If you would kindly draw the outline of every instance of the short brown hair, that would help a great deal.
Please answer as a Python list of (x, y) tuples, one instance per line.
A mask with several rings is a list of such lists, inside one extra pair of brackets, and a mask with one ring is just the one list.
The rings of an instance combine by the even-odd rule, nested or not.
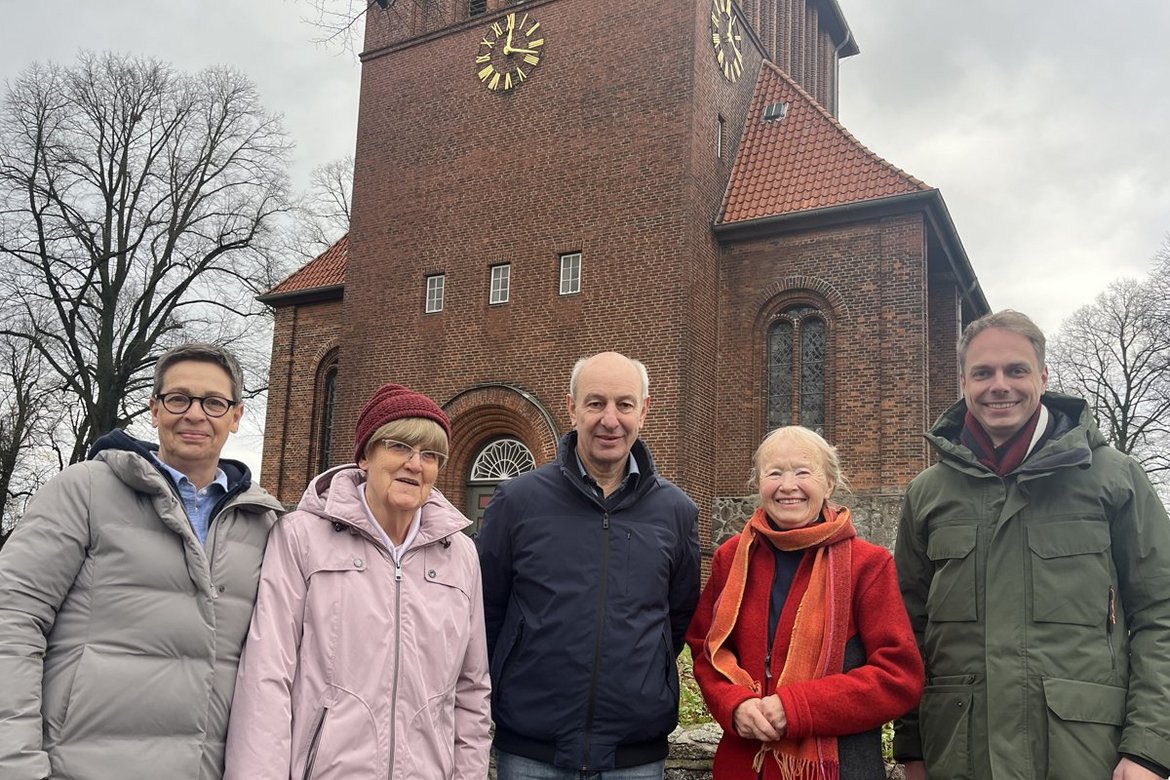
[(185, 361), (191, 361), (211, 363), (220, 367), (228, 374), (231, 384), (232, 400), (238, 403), (242, 401), (243, 381), (243, 372), (236, 358), (225, 348), (209, 343), (188, 343), (171, 348), (162, 354), (155, 363), (153, 381), (153, 395), (157, 397), (163, 392), (163, 385), (166, 371), (174, 364)]
[(1005, 309), (984, 316), (972, 322), (966, 327), (958, 344), (958, 356), (960, 372), (965, 371), (965, 358), (971, 342), (981, 333), (988, 329), (997, 328), (1011, 332), (1026, 338), (1031, 342), (1041, 367), (1045, 367), (1045, 336), (1038, 326), (1026, 315), (1011, 309)]

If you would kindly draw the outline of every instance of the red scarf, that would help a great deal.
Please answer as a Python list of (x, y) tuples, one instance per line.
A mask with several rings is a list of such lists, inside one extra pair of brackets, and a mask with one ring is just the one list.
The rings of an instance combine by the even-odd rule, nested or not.
[[(790, 530), (776, 531), (771, 527), (762, 508), (757, 509), (743, 531), (726, 582), (714, 608), (712, 624), (705, 641), (705, 651), (714, 668), (732, 682), (764, 696), (770, 694), (741, 667), (733, 651), (725, 645), (738, 619), (746, 585), (751, 546), (762, 535), (776, 548), (787, 551), (815, 549), (810, 582), (800, 601), (786, 659), (777, 680), (777, 689), (787, 684), (819, 678), (842, 672), (852, 599), (851, 540), (856, 534), (848, 508), (826, 503), (821, 522)], [(809, 737), (801, 739), (784, 738), (777, 742), (762, 745), (753, 765), (758, 773), (770, 752), (775, 759), (785, 780), (838, 780), (839, 766), (836, 737)]]
[(1031, 416), (1020, 429), (997, 448), (986, 431), (970, 411), (966, 412), (963, 428), (960, 434), (960, 443), (970, 449), (979, 462), (1001, 477), (1008, 475), (1020, 466), (1031, 450), (1032, 440), (1040, 417), (1042, 405), (1038, 405)]

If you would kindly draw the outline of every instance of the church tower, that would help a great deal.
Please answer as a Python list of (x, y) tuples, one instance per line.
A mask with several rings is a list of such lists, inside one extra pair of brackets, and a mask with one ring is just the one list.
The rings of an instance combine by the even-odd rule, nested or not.
[(569, 372), (576, 359), (603, 350), (618, 350), (648, 364), (651, 410), (643, 433), (662, 472), (685, 488), (701, 507), (706, 541), (715, 542), (748, 512), (746, 480), (752, 450), (771, 426), (796, 422), (822, 430), (863, 478), (853, 482), (866, 495), (893, 496), (927, 460), (918, 434), (958, 391), (952, 349), (959, 325), (987, 308), (938, 192), (867, 151), (836, 120), (838, 59), (859, 51), (835, 0), (687, 0), (655, 4), (600, 0), (388, 0), (367, 10), (351, 228), (348, 237), (265, 297), (277, 309), (263, 482), (284, 501), (295, 500), (313, 473), (347, 459), (361, 402), (380, 382), (398, 381), (431, 394), (453, 417), (452, 457), (438, 486), (474, 517), (500, 480), (549, 460), (569, 423), (565, 403)]

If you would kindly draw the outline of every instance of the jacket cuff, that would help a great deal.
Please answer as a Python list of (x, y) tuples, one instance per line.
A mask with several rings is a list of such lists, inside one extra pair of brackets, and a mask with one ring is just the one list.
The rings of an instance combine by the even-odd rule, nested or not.
[(1127, 758), (1142, 767), (1156, 774), (1160, 777), (1170, 777), (1170, 769), (1144, 757), (1126, 753), (1120, 753), (1122, 757)]

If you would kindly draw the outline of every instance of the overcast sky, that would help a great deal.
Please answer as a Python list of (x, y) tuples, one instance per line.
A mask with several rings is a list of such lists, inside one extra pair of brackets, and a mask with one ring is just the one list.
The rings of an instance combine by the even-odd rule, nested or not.
[[(1170, 1), (1134, 0), (1112, 5), (1095, 0), (838, 0), (862, 52), (841, 64), (840, 118), (859, 140), (887, 160), (941, 190), (991, 307), (1025, 310), (1049, 333), (1117, 277), (1142, 275), (1170, 228), (1170, 62), (1163, 48), (1170, 29)], [(303, 188), (311, 168), (353, 152), (359, 70), (351, 53), (311, 43), (318, 32), (302, 20), (310, 11), (304, 0), (192, 0), (176, 4), (147, 0), (109, 0), (77, 4), (0, 0), (0, 79), (8, 81), (34, 60), (72, 61), (81, 47), (157, 56), (189, 71), (220, 62), (238, 67), (257, 84), (266, 107), (283, 114), (286, 128), (296, 143), (293, 182)]]

